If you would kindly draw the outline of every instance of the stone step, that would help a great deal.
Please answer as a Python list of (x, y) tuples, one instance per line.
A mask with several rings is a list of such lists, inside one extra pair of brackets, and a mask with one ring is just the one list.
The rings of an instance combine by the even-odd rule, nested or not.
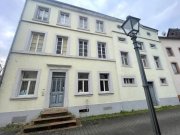
[(69, 126), (69, 128), (77, 126), (77, 122), (76, 119), (74, 119), (70, 120), (57, 122), (48, 123), (44, 124), (32, 125), (28, 125), (24, 128), (23, 132), (24, 130), (24, 133), (33, 132), (47, 130), (55, 129), (59, 128), (57, 129), (66, 128), (66, 130)]
[(33, 122), (35, 125), (38, 124), (42, 124), (54, 122), (64, 121), (73, 119), (73, 115), (66, 115), (64, 116), (51, 117), (43, 118), (39, 118), (34, 120)]
[(50, 109), (43, 111), (40, 116), (41, 118), (54, 117), (62, 116), (67, 115), (69, 114), (67, 110), (65, 109)]

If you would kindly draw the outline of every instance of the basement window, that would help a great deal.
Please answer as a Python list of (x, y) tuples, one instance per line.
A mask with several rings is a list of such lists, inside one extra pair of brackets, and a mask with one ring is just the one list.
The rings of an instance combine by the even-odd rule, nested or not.
[(118, 37), (118, 41), (126, 41), (126, 38), (120, 37)]
[(166, 78), (160, 78), (160, 81), (161, 85), (165, 86), (168, 85)]

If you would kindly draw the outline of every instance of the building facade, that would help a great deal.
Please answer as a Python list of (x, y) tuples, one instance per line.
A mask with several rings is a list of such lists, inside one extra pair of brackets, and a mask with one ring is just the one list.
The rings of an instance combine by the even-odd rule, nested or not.
[[(125, 35), (119, 27), (123, 24), (123, 20), (92, 11), (55, 1), (49, 0), (27, 0), (19, 23), (7, 61), (0, 89), (0, 124), (4, 125), (11, 122), (16, 122), (23, 121), (27, 122), (38, 116), (43, 109), (53, 107), (64, 107), (79, 117), (91, 115), (119, 112), (123, 110), (142, 109), (147, 108), (145, 97), (140, 74), (132, 42), (130, 38)], [(179, 104), (174, 84), (172, 80), (170, 71), (166, 68), (168, 65), (158, 38), (158, 30), (141, 25), (137, 40), (139, 44), (141, 56), (147, 77), (154, 105), (158, 106), (167, 105)]]
[(180, 100), (180, 82), (179, 84), (180, 76), (180, 46), (180, 29), (169, 29), (167, 37), (159, 37), (160, 40), (166, 56), (166, 59), (168, 63), (168, 67), (171, 72), (173, 78), (174, 84), (176, 88), (177, 94)]

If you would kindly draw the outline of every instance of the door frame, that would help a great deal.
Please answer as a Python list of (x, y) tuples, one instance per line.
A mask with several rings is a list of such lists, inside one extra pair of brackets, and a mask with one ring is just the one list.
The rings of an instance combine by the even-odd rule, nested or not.
[(155, 97), (157, 101), (157, 106), (159, 106), (160, 102), (159, 98), (157, 97), (159, 97), (157, 91), (156, 84), (155, 86), (155, 81), (151, 80), (146, 81), (149, 83), (150, 82), (154, 83), (153, 84), (154, 91)]
[(64, 93), (63, 106), (61, 106), (62, 108), (67, 107), (68, 107), (68, 85), (69, 81), (68, 83), (69, 77), (69, 73), (68, 69), (49, 69), (48, 81), (46, 82), (48, 82), (47, 85), (47, 91), (46, 89), (45, 94), (46, 92), (44, 102), (45, 102), (44, 107), (47, 108), (52, 108), (54, 107), (50, 107), (50, 95), (51, 89), (52, 77), (52, 73), (55, 72), (64, 72), (66, 73), (65, 80), (65, 88)]

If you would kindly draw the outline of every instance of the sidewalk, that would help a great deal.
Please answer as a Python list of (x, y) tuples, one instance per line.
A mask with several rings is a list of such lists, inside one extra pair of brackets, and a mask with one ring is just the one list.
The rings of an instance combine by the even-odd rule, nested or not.
[[(116, 118), (108, 119), (94, 121), (84, 122), (82, 124), (83, 126), (79, 128), (61, 131), (50, 131), (39, 133), (34, 133), (31, 135), (37, 135), (35, 134), (41, 135), (45, 135), (43, 134), (50, 135), (153, 135), (152, 129), (148, 113), (144, 113), (146, 114), (139, 114), (131, 116), (120, 117)], [(157, 111), (157, 115), (162, 135), (180, 135), (180, 108), (177, 109), (169, 110), (158, 112)]]
[[(153, 133), (148, 113), (142, 113), (144, 114), (139, 114), (127, 116), (118, 117), (109, 119), (103, 119), (94, 121), (90, 121), (82, 122), (83, 126), (78, 128), (66, 130), (59, 130), (49, 131), (39, 132), (28, 134), (31, 135), (153, 135)], [(165, 110), (160, 112), (157, 112), (157, 115), (162, 135), (180, 135), (180, 108), (176, 108), (178, 109)], [(13, 135), (16, 133), (10, 133), (1, 132), (0, 130), (0, 135)]]

